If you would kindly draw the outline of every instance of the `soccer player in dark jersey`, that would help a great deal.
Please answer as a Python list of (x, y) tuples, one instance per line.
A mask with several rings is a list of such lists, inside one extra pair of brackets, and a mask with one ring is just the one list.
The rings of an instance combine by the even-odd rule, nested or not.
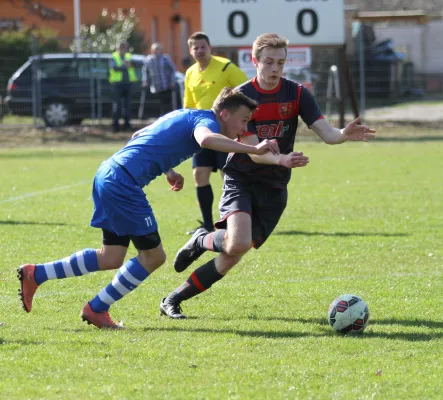
[(160, 302), (160, 312), (172, 318), (185, 318), (181, 311), (180, 303), (203, 292), (225, 276), (251, 247), (258, 249), (265, 242), (276, 226), (287, 204), (287, 185), (291, 176), (291, 169), (306, 166), (309, 160), (300, 152), (293, 151), (299, 116), (326, 144), (338, 144), (347, 141), (366, 141), (374, 136), (375, 131), (359, 123), (358, 119), (350, 123), (343, 129), (334, 128), (324, 119), (314, 98), (306, 88), (299, 84), (282, 78), (282, 74), (287, 54), (287, 40), (275, 34), (263, 34), (256, 39), (253, 45), (253, 62), (257, 69), (257, 77), (236, 88), (259, 103), (259, 107), (254, 113), (248, 126), (248, 131), (241, 136), (241, 142), (253, 145), (270, 138), (277, 140), (281, 153), (258, 156), (235, 153), (229, 155), (226, 165), (223, 170), (225, 174), (223, 192), (219, 205), (221, 218), (215, 225), (218, 230), (210, 233), (203, 229), (196, 231), (193, 236), (177, 253), (174, 265), (177, 272), (182, 272), (202, 254), (209, 250), (220, 255), (195, 270), (185, 282)]
[[(233, 141), (244, 131), (257, 103), (238, 91), (226, 87), (214, 102), (212, 110), (200, 110), (190, 109), (174, 111), (164, 116), (151, 125), (135, 133), (126, 146), (100, 165), (94, 179), (93, 189), (94, 213), (90, 225), (103, 230), (103, 241), (101, 249), (85, 249), (60, 260), (41, 264), (24, 264), (17, 270), (21, 285), (20, 294), (25, 311), (30, 312), (34, 295), (39, 286), (48, 280), (79, 276), (101, 270), (119, 269), (111, 283), (99, 292), (97, 296), (85, 305), (81, 313), (82, 319), (100, 328), (120, 329), (123, 325), (113, 322), (108, 312), (111, 305), (136, 288), (153, 272), (165, 262), (166, 256), (163, 249), (155, 216), (142, 188), (163, 173), (174, 191), (181, 191), (185, 179), (172, 169), (204, 148), (227, 152), (247, 152), (259, 155), (271, 151), (279, 154), (278, 144), (273, 140), (250, 145)], [(138, 252), (137, 256), (123, 263), (131, 240)]]

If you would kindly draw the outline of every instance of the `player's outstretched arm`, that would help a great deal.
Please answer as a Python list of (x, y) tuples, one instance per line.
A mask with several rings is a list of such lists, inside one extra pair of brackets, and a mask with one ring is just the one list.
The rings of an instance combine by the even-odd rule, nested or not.
[[(280, 165), (289, 168), (293, 168), (302, 167), (306, 166), (309, 162), (309, 158), (301, 152), (292, 152), (288, 154), (277, 154), (267, 153), (263, 155), (258, 155), (248, 154), (254, 162), (262, 164)], [(241, 137), (242, 142), (252, 145), (259, 143), (259, 141), (256, 135), (250, 135)]]
[(209, 128), (203, 126), (195, 128), (194, 135), (196, 140), (202, 148), (208, 148), (214, 150), (225, 152), (246, 153), (260, 155), (265, 154), (269, 152), (278, 155), (280, 152), (276, 140), (265, 140), (254, 145), (245, 144), (228, 138), (220, 134), (214, 134)]
[(339, 144), (348, 141), (366, 141), (375, 137), (373, 133), (377, 132), (365, 125), (360, 125), (360, 118), (358, 118), (348, 124), (345, 128), (341, 129), (336, 128), (330, 125), (325, 119), (321, 119), (314, 122), (310, 127), (326, 144)]

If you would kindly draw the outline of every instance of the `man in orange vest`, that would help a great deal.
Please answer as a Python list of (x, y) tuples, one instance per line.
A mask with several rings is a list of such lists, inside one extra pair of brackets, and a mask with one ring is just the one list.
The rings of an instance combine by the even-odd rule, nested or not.
[(113, 89), (114, 94), (112, 110), (113, 118), (113, 131), (116, 132), (120, 131), (119, 120), (123, 111), (124, 125), (123, 129), (128, 131), (132, 130), (130, 123), (131, 107), (131, 84), (138, 81), (134, 66), (131, 60), (131, 55), (128, 51), (128, 43), (124, 41), (118, 45), (118, 51), (113, 52), (109, 68), (109, 81)]

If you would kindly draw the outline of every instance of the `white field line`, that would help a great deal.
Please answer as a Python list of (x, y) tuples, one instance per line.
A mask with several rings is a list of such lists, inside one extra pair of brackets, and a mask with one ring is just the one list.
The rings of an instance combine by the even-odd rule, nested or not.
[(45, 189), (45, 190), (27, 193), (24, 194), (19, 196), (13, 197), (8, 198), (3, 200), (0, 200), (0, 204), (1, 204), (22, 200), (31, 197), (33, 197), (64, 190), (83, 185), (88, 184), (86, 183), (92, 184), (92, 180), (85, 180), (76, 183), (59, 187), (55, 187), (50, 189)]

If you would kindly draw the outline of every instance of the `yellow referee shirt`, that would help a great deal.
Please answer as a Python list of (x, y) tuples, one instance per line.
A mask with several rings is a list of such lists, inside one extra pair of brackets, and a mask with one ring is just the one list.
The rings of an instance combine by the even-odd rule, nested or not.
[(185, 77), (184, 108), (194, 108), (207, 110), (211, 109), (214, 101), (223, 88), (227, 86), (234, 88), (248, 80), (245, 73), (228, 59), (216, 56), (212, 56), (210, 62), (204, 71), (200, 71), (198, 63), (196, 63), (187, 69)]

